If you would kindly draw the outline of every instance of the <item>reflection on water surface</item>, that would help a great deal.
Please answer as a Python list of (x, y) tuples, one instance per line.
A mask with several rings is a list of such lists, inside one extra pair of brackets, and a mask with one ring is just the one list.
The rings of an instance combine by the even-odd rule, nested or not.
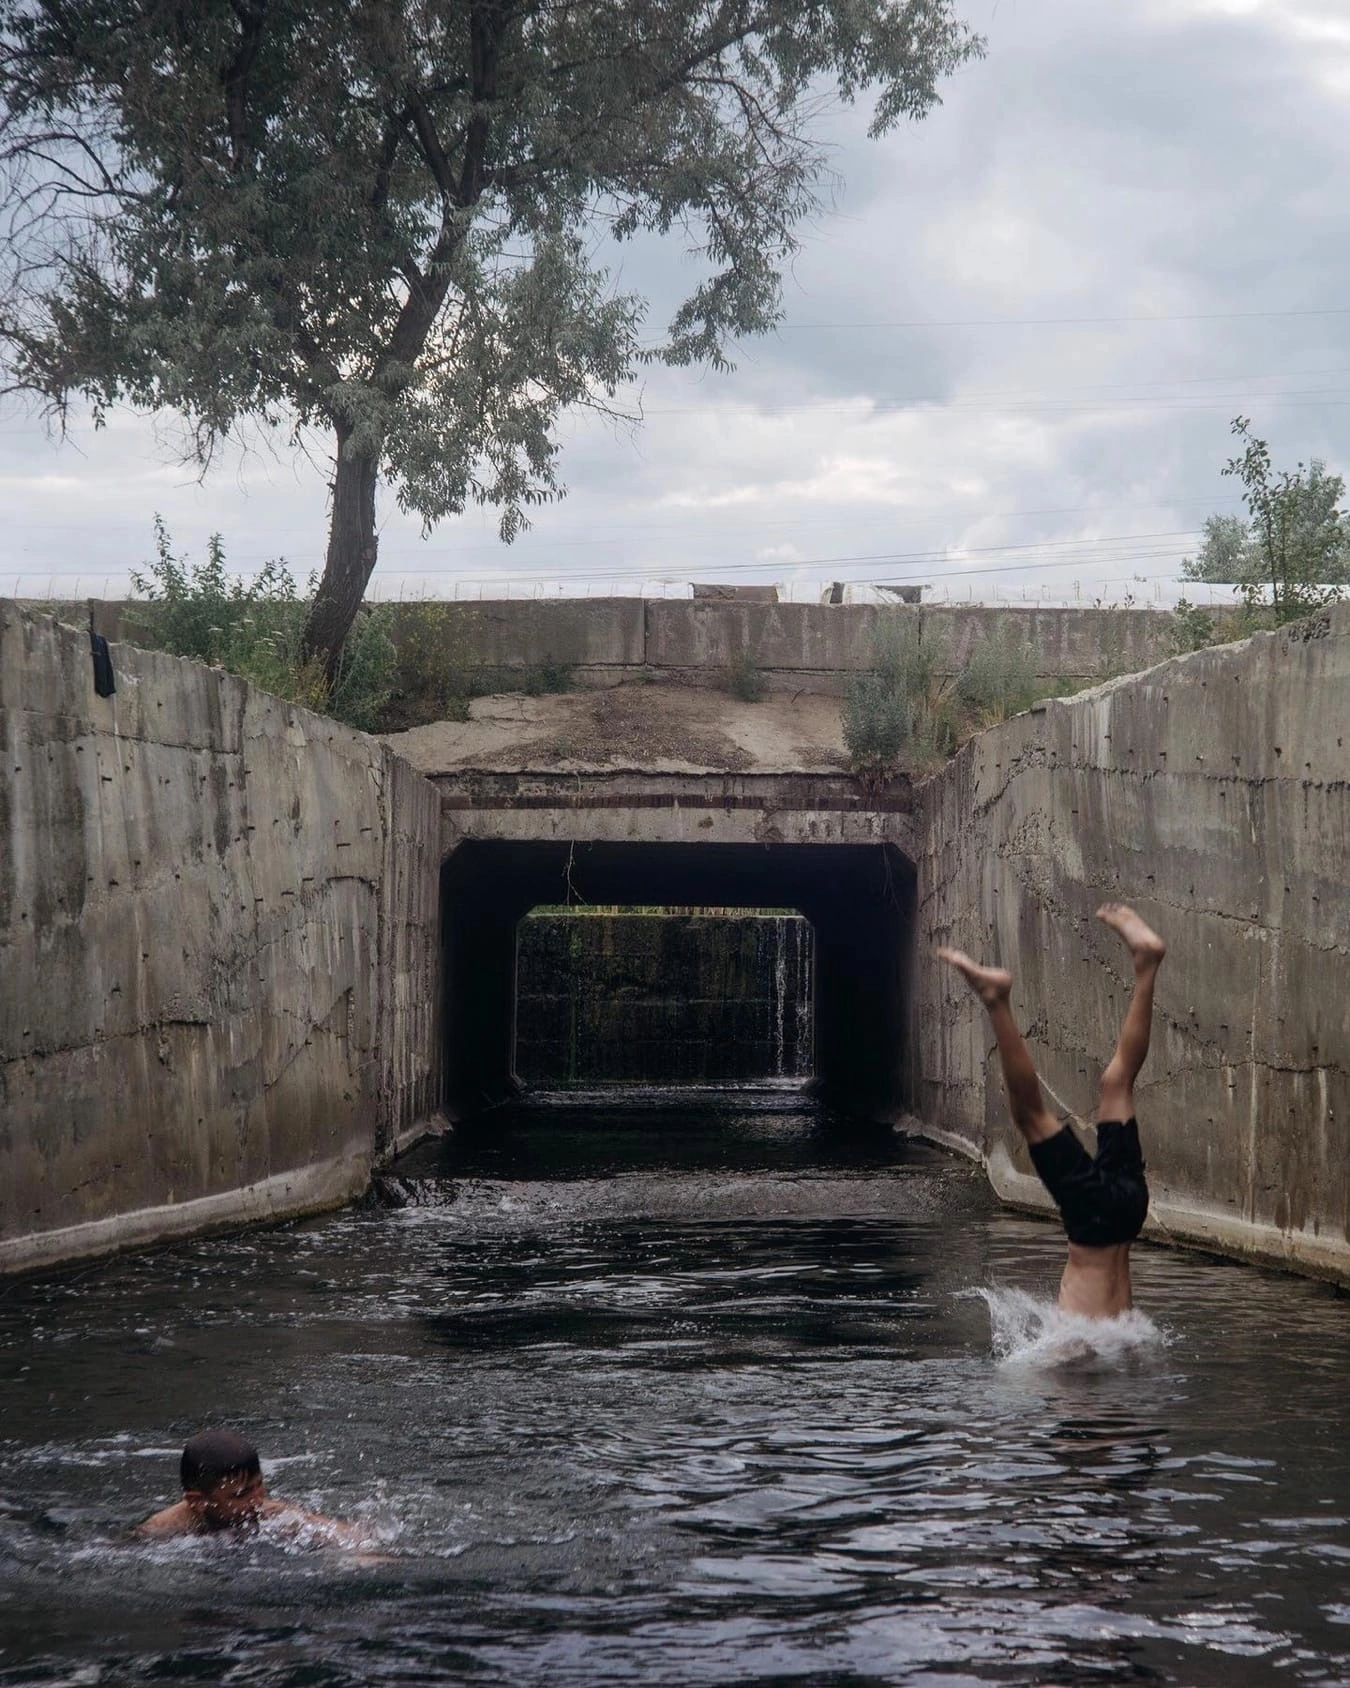
[[(200, 1681), (247, 1684), (484, 1683), (1344, 1683), (1350, 1680), (1350, 1346), (1345, 1295), (1315, 1283), (1146, 1247), (1138, 1250), (1137, 1295), (1156, 1328), (1112, 1355), (995, 1359), (990, 1319), (1036, 1318), (1058, 1275), (1060, 1240), (1052, 1226), (1002, 1215), (966, 1165), (886, 1135), (843, 1138), (791, 1097), (745, 1095), (702, 1104), (549, 1105), (495, 1120), (475, 1141), (420, 1150), (400, 1170), (399, 1211), (374, 1208), (123, 1260), (0, 1291), (0, 1684)], [(374, 1562), (257, 1539), (129, 1546), (125, 1526), (169, 1499), (180, 1442), (206, 1421), (237, 1423), (261, 1445), (272, 1489), (326, 1512), (364, 1519), (390, 1556)]]

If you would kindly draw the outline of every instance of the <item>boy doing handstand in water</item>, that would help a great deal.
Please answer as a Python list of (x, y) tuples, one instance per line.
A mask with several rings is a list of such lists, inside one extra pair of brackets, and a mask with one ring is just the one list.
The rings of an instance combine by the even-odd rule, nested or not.
[(935, 954), (964, 975), (989, 1014), (1014, 1121), (1028, 1145), (1033, 1165), (1061, 1212), (1068, 1239), (1068, 1259), (1060, 1285), (1059, 1306), (1067, 1312), (1093, 1317), (1114, 1317), (1132, 1307), (1129, 1251), (1147, 1215), (1148, 1195), (1134, 1111), (1133, 1086), (1149, 1050), (1155, 977), (1167, 950), (1164, 942), (1130, 907), (1109, 902), (1097, 910), (1097, 917), (1119, 934), (1132, 954), (1134, 985), (1117, 1046), (1101, 1078), (1096, 1116), (1098, 1148), (1094, 1160), (1070, 1127), (1046, 1107), (1032, 1058), (1009, 1008), (1012, 977), (1006, 970), (979, 965), (963, 952), (941, 947)]

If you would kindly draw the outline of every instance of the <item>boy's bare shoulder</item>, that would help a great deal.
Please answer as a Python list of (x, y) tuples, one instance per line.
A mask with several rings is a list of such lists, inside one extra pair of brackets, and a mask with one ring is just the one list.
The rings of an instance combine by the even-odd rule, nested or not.
[(160, 1539), (194, 1533), (195, 1523), (191, 1512), (185, 1502), (180, 1501), (148, 1517), (135, 1527), (133, 1534), (140, 1538)]

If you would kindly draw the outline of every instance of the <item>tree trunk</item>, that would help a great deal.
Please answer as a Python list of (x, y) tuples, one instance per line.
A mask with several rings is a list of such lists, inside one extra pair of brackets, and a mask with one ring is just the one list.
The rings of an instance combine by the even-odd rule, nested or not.
[(339, 429), (330, 530), (325, 569), (302, 636), (301, 659), (320, 658), (330, 691), (336, 684), (343, 644), (355, 619), (377, 560), (377, 540), (375, 530), (375, 491), (378, 474), (378, 458), (374, 455), (350, 455), (344, 450), (350, 431)]

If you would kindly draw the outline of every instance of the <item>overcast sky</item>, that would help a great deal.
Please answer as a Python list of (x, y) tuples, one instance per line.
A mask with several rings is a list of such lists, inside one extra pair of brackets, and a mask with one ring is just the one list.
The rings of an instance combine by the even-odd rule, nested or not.
[[(1248, 414), (1282, 466), (1317, 455), (1350, 473), (1350, 10), (1345, 0), (969, 0), (966, 18), (988, 38), (988, 55), (944, 85), (944, 104), (923, 122), (868, 143), (863, 112), (836, 112), (826, 123), (841, 187), (807, 235), (787, 287), (787, 318), (777, 335), (742, 346), (732, 375), (648, 371), (639, 396), (646, 420), (632, 433), (578, 418), (563, 427), (565, 497), (508, 549), (480, 512), (443, 524), (428, 538), (384, 496), (376, 596), (491, 594), (508, 578), (514, 591), (634, 591), (653, 582), (725, 581), (922, 581), (955, 598), (1153, 599), (1194, 546), (1205, 515), (1238, 509), (1236, 484), (1220, 477), (1235, 413)], [(215, 530), (239, 573), (282, 555), (302, 577), (323, 561), (327, 466), (257, 446), (217, 468), (202, 486), (173, 461), (172, 428), (127, 413), (56, 445), (17, 410), (0, 413), (0, 595), (113, 595), (151, 552), (153, 512), (165, 516), (177, 549), (198, 557)], [(684, 267), (671, 246), (630, 252), (618, 281), (675, 297)]]

